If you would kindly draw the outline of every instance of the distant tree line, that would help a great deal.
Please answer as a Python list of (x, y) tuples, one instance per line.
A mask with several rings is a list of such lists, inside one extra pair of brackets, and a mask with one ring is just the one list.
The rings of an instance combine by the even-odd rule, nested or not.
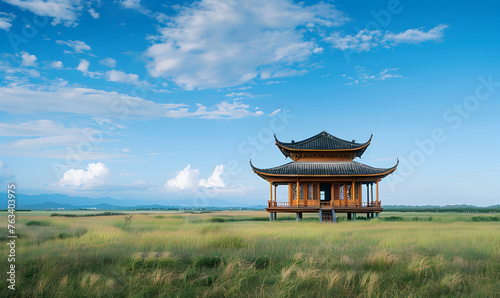
[(395, 205), (383, 205), (384, 211), (403, 212), (474, 212), (481, 213), (500, 212), (500, 205), (494, 205), (486, 207), (481, 207), (469, 205), (457, 205), (435, 206), (431, 205), (423, 206), (417, 206)]

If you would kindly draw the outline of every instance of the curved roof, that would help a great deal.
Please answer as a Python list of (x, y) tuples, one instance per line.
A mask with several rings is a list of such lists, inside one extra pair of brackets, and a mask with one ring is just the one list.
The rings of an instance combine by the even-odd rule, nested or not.
[(262, 177), (263, 176), (387, 176), (396, 170), (399, 160), (398, 160), (397, 164), (390, 168), (376, 168), (353, 161), (342, 161), (320, 162), (292, 162), (272, 168), (262, 169), (254, 167), (250, 160), (250, 164), (255, 173)]
[(364, 152), (370, 143), (373, 136), (373, 134), (367, 142), (363, 143), (357, 143), (353, 141), (349, 141), (338, 138), (330, 134), (325, 131), (322, 132), (314, 136), (304, 140), (296, 142), (293, 141), (289, 143), (279, 141), (275, 136), (276, 143), (282, 152), (286, 157), (290, 157), (289, 151), (356, 151), (356, 157), (360, 157)]

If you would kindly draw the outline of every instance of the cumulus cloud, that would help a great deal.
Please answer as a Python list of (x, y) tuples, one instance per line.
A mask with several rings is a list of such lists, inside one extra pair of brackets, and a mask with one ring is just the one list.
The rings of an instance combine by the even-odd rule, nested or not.
[(98, 78), (102, 76), (102, 73), (98, 72), (94, 72), (88, 71), (89, 65), (89, 61), (85, 60), (86, 59), (81, 59), (79, 65), (77, 66), (77, 70), (79, 70), (84, 76), (88, 76), (92, 78)]
[(99, 63), (108, 67), (113, 68), (116, 66), (116, 60), (112, 58), (107, 58), (100, 60)]
[(134, 74), (128, 74), (124, 72), (115, 70), (111, 70), (106, 72), (106, 80), (114, 82), (123, 82), (125, 83), (139, 85), (140, 83), (138, 75)]
[(37, 15), (41, 16), (45, 16), (53, 18), (52, 25), (56, 25), (62, 22), (67, 26), (75, 26), (77, 19), (77, 13), (82, 9), (81, 0), (31, 0), (27, 1), (23, 0), (4, 0), (4, 2), (8, 3), (21, 9), (28, 10)]
[(400, 33), (392, 33), (388, 31), (384, 32), (380, 30), (361, 30), (355, 35), (348, 35), (338, 32), (334, 32), (324, 40), (331, 43), (333, 47), (342, 50), (351, 50), (357, 52), (368, 51), (377, 47), (384, 47), (388, 48), (394, 46), (404, 43), (412, 44), (416, 44), (428, 41), (440, 41), (444, 35), (444, 30), (449, 27), (445, 24), (441, 24), (425, 32), (422, 28), (416, 29), (409, 29)]
[(226, 182), (225, 175), (225, 165), (223, 164), (217, 165), (211, 175), (205, 179), (199, 179), (199, 169), (193, 169), (189, 163), (183, 170), (177, 172), (176, 175), (165, 183), (164, 188), (168, 191), (191, 191), (202, 188), (216, 189), (219, 190), (224, 189), (228, 189), (229, 187)]
[(0, 12), (0, 29), (2, 29), (6, 31), (9, 31), (13, 21), (15, 17), (15, 15), (11, 13)]
[(93, 186), (100, 185), (104, 184), (109, 175), (109, 168), (105, 164), (101, 163), (90, 163), (85, 170), (83, 169), (71, 169), (65, 172), (62, 177), (57, 183), (58, 186), (65, 187), (75, 187), (90, 188)]
[[(223, 101), (212, 106), (207, 106), (200, 104), (193, 106), (181, 103), (159, 103), (118, 93), (86, 88), (68, 87), (63, 84), (59, 86), (46, 86), (40, 85), (34, 86), (30, 85), (21, 85), (0, 87), (0, 110), (15, 113), (27, 114), (51, 111), (52, 112), (61, 112), (108, 118), (150, 119), (163, 118), (184, 118), (227, 119), (260, 116), (263, 112), (247, 104), (237, 101), (230, 102)], [(85, 62), (78, 68), (83, 72), (89, 69)]]
[(64, 67), (62, 62), (60, 61), (53, 61), (49, 63), (49, 67), (55, 69), (62, 69)]
[(37, 66), (36, 59), (37, 61), (37, 57), (34, 55), (32, 55), (24, 51), (22, 51), (21, 53), (22, 63), (21, 61), (21, 66), (28, 67), (35, 67)]
[(65, 45), (71, 48), (74, 52), (79, 53), (89, 52), (91, 51), (91, 47), (84, 42), (83, 41), (73, 40), (66, 41), (60, 40), (56, 40), (56, 43), (61, 45)]
[(166, 184), (164, 185), (167, 190), (177, 191), (182, 190), (187, 190), (192, 189), (198, 185), (198, 181), (197, 178), (199, 174), (199, 169), (191, 169), (191, 165), (189, 163), (186, 168), (181, 171), (177, 172), (175, 177), (168, 180)]
[(145, 52), (150, 59), (148, 66), (151, 76), (168, 78), (187, 89), (220, 88), (243, 84), (257, 77), (264, 72), (268, 72), (267, 78), (278, 77), (283, 68), (293, 69), (282, 73), (290, 76), (303, 74), (302, 69), (307, 66), (307, 61), (313, 54), (322, 52), (315, 41), (306, 37), (305, 30), (314, 30), (319, 26), (336, 26), (343, 23), (347, 18), (332, 5), (323, 3), (307, 6), (302, 3), (297, 4), (289, 0), (261, 0), (219, 1), (201, 0), (181, 9), (179, 14), (170, 20), (167, 26), (160, 29), (161, 35), (154, 39), (159, 41)]
[(211, 176), (206, 179), (201, 179), (199, 182), (199, 186), (205, 187), (208, 188), (222, 188), (226, 187), (225, 179), (223, 176), (225, 172), (225, 165), (223, 164), (219, 164), (221, 165), (217, 165), (213, 172)]

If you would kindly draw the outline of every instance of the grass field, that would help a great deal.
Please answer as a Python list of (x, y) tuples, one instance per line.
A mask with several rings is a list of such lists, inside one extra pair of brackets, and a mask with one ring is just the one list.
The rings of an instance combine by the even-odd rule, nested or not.
[[(311, 215), (306, 215), (303, 222), (296, 223), (293, 215), (278, 214), (278, 221), (270, 223), (266, 212), (226, 211), (200, 214), (186, 213), (139, 213), (124, 215), (81, 217), (51, 217), (49, 212), (17, 212), (16, 293), (7, 289), (6, 274), (1, 279), (0, 297), (14, 296), (23, 297), (125, 296), (187, 296), (219, 297), (254, 296), (268, 297), (299, 296), (402, 297), (449, 296), (500, 297), (500, 223), (498, 214), (456, 213), (383, 213), (380, 219), (353, 222), (321, 223)], [(7, 272), (8, 245), (1, 244), (0, 271)], [(6, 242), (6, 212), (0, 214), (2, 241)], [(77, 215), (92, 213), (79, 211), (71, 213)]]

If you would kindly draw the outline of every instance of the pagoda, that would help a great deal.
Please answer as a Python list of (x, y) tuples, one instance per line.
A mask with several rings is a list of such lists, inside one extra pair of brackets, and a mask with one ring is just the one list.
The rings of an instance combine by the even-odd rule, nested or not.
[[(355, 158), (360, 158), (371, 143), (372, 135), (366, 143), (358, 143), (341, 139), (324, 131), (303, 141), (280, 142), (275, 136), (275, 141), (277, 146), (286, 158), (290, 158), (292, 161), (283, 165), (271, 168), (260, 168), (254, 167), (250, 159), (250, 165), (256, 174), (270, 183), (270, 197), (266, 211), (270, 212), (270, 221), (276, 220), (277, 212), (294, 212), (298, 221), (302, 220), (302, 213), (319, 213), (319, 221), (336, 221), (336, 213), (346, 213), (348, 220), (356, 220), (356, 213), (366, 213), (367, 218), (373, 218), (383, 211), (379, 197), (379, 183), (382, 179), (395, 171), (399, 161), (392, 168), (376, 168), (354, 161)], [(288, 202), (276, 202), (276, 188), (282, 185), (288, 187)], [(362, 191), (365, 186), (367, 191)], [(376, 189), (374, 195), (374, 184)]]

